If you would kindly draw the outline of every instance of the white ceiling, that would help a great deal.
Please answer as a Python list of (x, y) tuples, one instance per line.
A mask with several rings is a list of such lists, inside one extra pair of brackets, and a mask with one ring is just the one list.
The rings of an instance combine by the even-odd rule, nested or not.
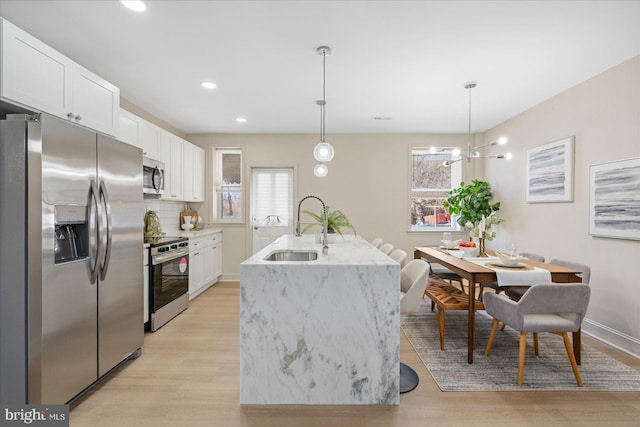
[[(472, 132), (482, 132), (571, 87), (640, 53), (640, 1), (166, 1), (147, 1), (147, 11), (140, 14), (128, 10), (118, 1), (54, 1), (0, 0), (0, 15), (120, 87), (121, 96), (186, 133), (230, 132), (235, 133), (320, 132), (320, 109), (314, 101), (322, 98), (322, 58), (314, 49), (328, 44), (334, 52), (326, 59), (326, 132), (466, 133), (468, 125), (468, 92), (462, 87), (466, 81), (478, 80), (478, 87), (472, 91)], [(202, 80), (214, 81), (219, 87), (209, 92), (199, 86)], [(248, 123), (235, 123), (237, 116), (247, 117)], [(392, 117), (392, 120), (373, 121), (374, 116)]]

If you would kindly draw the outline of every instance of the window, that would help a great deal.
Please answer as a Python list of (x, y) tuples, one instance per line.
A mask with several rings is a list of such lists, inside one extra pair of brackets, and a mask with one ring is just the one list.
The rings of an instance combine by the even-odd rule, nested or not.
[(219, 221), (241, 221), (243, 217), (242, 207), (243, 203), (242, 178), (242, 153), (240, 149), (215, 149), (215, 156), (216, 171), (215, 176), (215, 189), (216, 193), (215, 202), (216, 207), (215, 211)]
[(443, 207), (443, 203), (449, 196), (449, 192), (458, 185), (461, 179), (462, 162), (456, 162), (450, 166), (443, 166), (444, 161), (452, 159), (451, 149), (440, 149), (433, 153), (431, 149), (415, 148), (411, 150), (411, 188), (410, 195), (411, 231), (430, 231), (448, 229), (457, 229), (457, 225)]
[(252, 170), (252, 190), (253, 222), (255, 227), (268, 226), (276, 226), (287, 227), (293, 223), (293, 169), (289, 168), (257, 168)]

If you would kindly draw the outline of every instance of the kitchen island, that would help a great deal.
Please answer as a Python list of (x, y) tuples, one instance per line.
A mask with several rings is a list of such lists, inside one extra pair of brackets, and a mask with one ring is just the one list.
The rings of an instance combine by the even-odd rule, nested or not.
[[(399, 298), (400, 266), (362, 238), (346, 236), (329, 245), (328, 255), (322, 255), (322, 247), (310, 236), (285, 235), (243, 262), (241, 266), (240, 349), (240, 404), (334, 404), (357, 405), (397, 405), (399, 401), (399, 351), (400, 335)], [(316, 260), (270, 261), (292, 251), (295, 258), (309, 252), (318, 254)]]

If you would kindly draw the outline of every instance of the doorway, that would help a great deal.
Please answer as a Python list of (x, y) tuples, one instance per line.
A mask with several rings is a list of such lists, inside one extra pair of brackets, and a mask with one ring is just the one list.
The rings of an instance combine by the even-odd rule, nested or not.
[(257, 252), (284, 234), (293, 234), (293, 168), (269, 168), (261, 167), (252, 169), (251, 206), (253, 254)]

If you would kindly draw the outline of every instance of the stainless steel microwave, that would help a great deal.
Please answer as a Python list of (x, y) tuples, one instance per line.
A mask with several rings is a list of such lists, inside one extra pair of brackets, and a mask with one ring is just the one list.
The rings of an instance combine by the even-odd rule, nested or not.
[(164, 163), (156, 160), (145, 157), (143, 157), (143, 192), (146, 194), (154, 194), (161, 195), (164, 193), (165, 185), (165, 167)]

